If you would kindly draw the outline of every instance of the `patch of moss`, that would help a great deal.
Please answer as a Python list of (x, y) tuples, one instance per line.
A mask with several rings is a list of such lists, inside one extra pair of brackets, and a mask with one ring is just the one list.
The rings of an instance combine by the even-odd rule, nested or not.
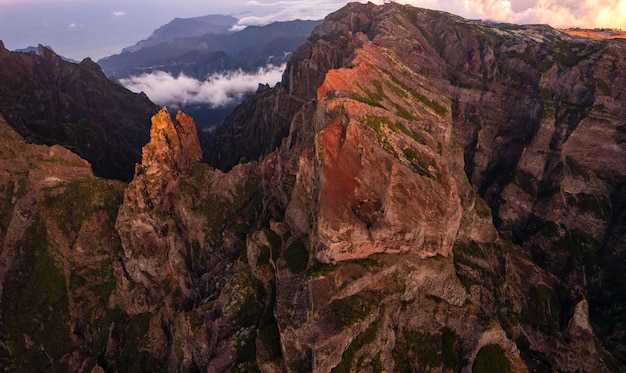
[[(220, 196), (210, 193), (202, 197), (199, 202), (195, 207), (196, 211), (204, 215), (206, 222), (205, 226), (206, 238), (207, 242), (217, 242), (221, 241), (224, 234), (228, 233), (233, 235), (244, 241), (249, 230), (257, 221), (258, 216), (262, 209), (263, 197), (263, 193), (258, 175), (251, 175), (241, 185), (234, 189), (235, 193), (231, 201)], [(202, 186), (192, 186), (199, 190)], [(189, 184), (189, 179), (183, 183)]]
[(297, 274), (302, 273), (306, 269), (308, 262), (309, 258), (309, 254), (305, 247), (303, 243), (300, 239), (296, 239), (287, 247), (282, 255), (282, 259), (283, 258), (287, 267), (292, 274)]
[(234, 317), (237, 327), (242, 328), (246, 328), (256, 326), (263, 315), (263, 314), (258, 311), (263, 309), (260, 299), (262, 299), (265, 294), (265, 290), (260, 282), (253, 277), (249, 271), (237, 273), (237, 284), (240, 290), (236, 295), (239, 297), (234, 306)]
[(459, 359), (457, 350), (458, 336), (454, 331), (446, 327), (441, 329), (439, 334), (428, 334), (405, 328), (402, 332), (402, 337), (396, 341), (396, 345), (392, 353), (393, 358), (398, 368), (394, 371), (425, 371), (433, 369), (438, 369), (441, 367), (454, 370), (458, 368), (459, 364)]
[(389, 140), (383, 128), (383, 127), (388, 128), (389, 123), (390, 123), (388, 119), (383, 117), (368, 115), (365, 119), (366, 124), (374, 130), (376, 134), (378, 142), (383, 148), (383, 149), (396, 158), (398, 158), (398, 155), (393, 146)]
[(479, 244), (475, 242), (465, 243), (457, 241), (453, 247), (453, 254), (454, 264), (457, 276), (461, 282), (466, 288), (469, 291), (473, 285), (480, 285), (490, 290), (494, 290), (502, 286), (502, 277), (493, 272), (491, 268), (486, 268), (481, 265), (482, 261), (473, 260), (473, 258), (484, 258), (491, 254), (494, 249), (493, 245)]
[(555, 242), (555, 246), (560, 252), (569, 254), (565, 264), (567, 270), (577, 270), (578, 266), (573, 263), (579, 262), (592, 274), (600, 264), (600, 259), (598, 254), (598, 250), (601, 245), (594, 237), (580, 230), (575, 229), (573, 230), (565, 230), (565, 234)]
[(531, 196), (536, 197), (537, 195), (537, 180), (534, 175), (529, 172), (519, 169), (517, 169), (515, 173), (515, 177), (513, 182), (518, 186), (525, 192)]
[(513, 373), (511, 365), (502, 348), (497, 344), (490, 344), (480, 349), (473, 364), (472, 369), (472, 373)]
[(260, 372), (256, 359), (257, 350), (256, 349), (256, 340), (257, 334), (256, 330), (252, 329), (246, 333), (237, 341), (235, 346), (236, 348), (235, 367), (233, 368), (233, 372)]
[(358, 89), (365, 94), (365, 96), (357, 95), (355, 97), (358, 101), (362, 102), (371, 106), (383, 108), (385, 106), (381, 103), (387, 98), (382, 89), (382, 84), (378, 81), (374, 81), (374, 85), (377, 90), (378, 91), (374, 92), (363, 86), (358, 83), (356, 84)]
[(604, 80), (600, 79), (596, 79), (596, 85), (597, 89), (604, 95), (607, 96), (611, 96), (612, 93), (609, 84), (607, 84)]
[(276, 287), (274, 279), (268, 282), (269, 292), (265, 306), (263, 315), (260, 321), (260, 326), (258, 330), (258, 339), (263, 350), (263, 358), (271, 361), (272, 360), (280, 358), (282, 354), (280, 336), (280, 332), (274, 315), (274, 311), (276, 303)]
[(70, 274), (69, 288), (71, 292), (78, 291), (87, 285), (104, 305), (108, 304), (108, 300), (114, 289), (116, 284), (112, 265), (112, 259), (106, 258), (99, 263), (98, 267), (86, 268), (73, 268)]
[(264, 234), (270, 246), (271, 256), (275, 262), (278, 258), (280, 254), (281, 244), (282, 246), (282, 240), (276, 233), (269, 229), (265, 229)]
[[(352, 367), (356, 354), (365, 346), (375, 341), (382, 319), (377, 320), (379, 321), (373, 323), (362, 333), (357, 336), (343, 354), (341, 362), (330, 371), (334, 373), (349, 373), (354, 371)], [(357, 371), (368, 371), (367, 366), (359, 366)], [(369, 364), (369, 368), (375, 371), (373, 368), (377, 365), (373, 361)]]
[(478, 216), (484, 219), (491, 219), (492, 217), (492, 213), (490, 208), (486, 201), (479, 196), (476, 196), (475, 206), (475, 210)]
[(414, 171), (421, 175), (429, 178), (434, 180), (438, 180), (439, 178), (435, 176), (430, 172), (428, 168), (428, 164), (422, 160), (419, 156), (416, 151), (411, 148), (405, 148), (403, 151), (405, 158), (410, 162), (413, 167)]
[(462, 255), (468, 255), (472, 257), (479, 258), (486, 258), (487, 256), (485, 252), (477, 242), (471, 240), (467, 243), (461, 242), (462, 241), (457, 241), (454, 246), (453, 250), (460, 253)]
[(585, 56), (576, 51), (580, 48), (575, 48), (577, 44), (569, 43), (562, 40), (558, 40), (553, 44), (552, 54), (556, 62), (560, 65), (564, 67), (572, 67), (578, 64)]
[(1, 306), (4, 319), (3, 331), (4, 339), (11, 348), (13, 365), (25, 371), (58, 371), (67, 370), (61, 358), (74, 350), (70, 334), (68, 298), (64, 274), (47, 250), (48, 239), (45, 225), (40, 216), (36, 215), (32, 224), (26, 231), (21, 241), (17, 243), (15, 260), (5, 279)]
[(279, 329), (274, 319), (273, 322), (265, 323), (259, 328), (259, 332), (258, 336), (267, 354), (267, 357), (270, 361), (280, 357), (282, 353), (281, 351), (280, 334)]
[(5, 184), (0, 185), (0, 234), (4, 235), (11, 221), (13, 213), (13, 200), (15, 189), (15, 184), (13, 180), (10, 180)]
[(396, 115), (404, 119), (412, 121), (416, 119), (415, 116), (401, 105), (395, 102), (392, 102), (392, 106), (394, 107), (396, 111)]
[(263, 245), (260, 249), (256, 264), (258, 266), (262, 266), (267, 265), (269, 264), (269, 260), (271, 255), (269, 246)]
[(84, 178), (86, 179), (73, 180), (55, 187), (47, 191), (46, 196), (43, 202), (47, 213), (56, 223), (61, 231), (70, 237), (78, 234), (84, 221), (99, 213), (104, 213), (105, 218), (101, 222), (101, 239), (110, 239), (114, 232), (114, 227), (119, 207), (122, 202), (124, 190), (126, 185), (122, 183), (98, 178)]
[(571, 157), (567, 156), (565, 160), (565, 161), (567, 168), (573, 176), (582, 178), (586, 181), (590, 181), (590, 176), (588, 172), (574, 159)]
[(607, 219), (611, 214), (611, 203), (606, 197), (602, 196), (595, 195), (583, 193), (580, 193), (573, 196), (568, 196), (566, 201), (569, 206), (577, 207), (584, 211), (588, 211), (592, 213), (597, 217), (601, 219)]
[(541, 97), (543, 101), (552, 101), (553, 97), (553, 93), (550, 89), (546, 88), (541, 88), (540, 93), (541, 93)]
[(370, 313), (374, 304), (376, 304), (380, 296), (379, 294), (371, 291), (362, 291), (362, 292), (343, 298), (333, 300), (330, 305), (332, 310), (342, 321), (344, 325), (351, 326), (365, 319)]
[[(401, 88), (401, 82), (400, 84), (394, 76), (394, 80), (398, 82), (397, 83), (395, 82), (388, 84), (389, 89), (397, 96), (405, 99), (409, 97), (409, 96), (406, 91)], [(389, 77), (392, 74), (386, 73), (390, 75), (388, 75)]]
[(373, 259), (369, 258), (364, 258), (366, 259), (361, 259), (353, 260), (352, 262), (358, 265), (364, 269), (369, 272), (374, 273), (378, 272), (381, 268), (381, 263)]
[(316, 260), (313, 260), (313, 264), (307, 268), (307, 277), (311, 279), (315, 278), (324, 277), (329, 274), (337, 270), (340, 266), (332, 264), (321, 263)]
[(515, 342), (520, 351), (520, 355), (531, 371), (541, 373), (551, 373), (555, 370), (552, 369), (552, 364), (548, 358), (544, 353), (530, 349), (530, 344), (528, 340), (524, 335), (520, 335)]
[(141, 372), (148, 372), (163, 371), (164, 367), (164, 361), (156, 358), (144, 349), (150, 320), (152, 316), (150, 313), (143, 313), (131, 316), (127, 315), (122, 311), (118, 311), (116, 323), (123, 332), (124, 337), (121, 353), (116, 357), (114, 361), (108, 361), (103, 357), (99, 361), (107, 371), (116, 371), (122, 369), (132, 368), (132, 371)]
[(269, 298), (269, 304), (265, 308), (261, 300), (266, 299), (267, 293), (262, 283), (253, 277), (249, 270), (238, 274), (236, 279), (238, 287), (242, 289), (238, 295), (242, 298), (237, 301), (234, 318), (235, 325), (240, 331), (235, 345), (236, 350), (235, 366), (233, 372), (258, 372), (257, 358), (259, 351), (257, 351), (257, 337), (262, 342), (265, 353), (273, 356), (280, 355), (280, 346), (279, 336), (273, 328), (277, 326), (272, 312), (275, 304), (275, 287), (271, 286)]
[(417, 152), (411, 148), (406, 148), (403, 150), (404, 156), (408, 159), (406, 160), (412, 161), (419, 158), (418, 157)]
[(555, 291), (543, 284), (531, 285), (529, 288), (526, 308), (522, 310), (521, 316), (523, 321), (552, 335), (558, 331), (560, 326), (559, 322), (560, 318), (560, 304), (559, 299)]
[[(392, 74), (386, 71), (382, 72), (394, 83), (388, 85), (394, 93), (401, 97), (405, 98), (409, 96), (416, 100), (427, 108), (429, 108), (439, 116), (445, 116), (448, 111), (444, 106), (420, 93), (403, 83)], [(406, 119), (414, 119), (413, 115), (412, 115), (398, 104), (394, 104), (398, 115)], [(428, 39), (436, 43), (440, 43), (440, 39), (431, 37), (428, 33), (424, 32), (423, 33)], [(439, 52), (443, 54), (445, 51), (445, 45), (440, 45)], [(409, 92), (408, 96), (403, 92)], [(438, 47), (434, 43), (433, 46)]]

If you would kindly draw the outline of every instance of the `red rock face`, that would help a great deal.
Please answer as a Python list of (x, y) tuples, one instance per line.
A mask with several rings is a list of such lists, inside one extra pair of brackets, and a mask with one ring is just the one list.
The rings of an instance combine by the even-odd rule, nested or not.
[(327, 262), (364, 258), (375, 253), (392, 253), (414, 251), (424, 258), (437, 255), (449, 256), (459, 227), (462, 211), (456, 185), (441, 151), (442, 147), (449, 147), (451, 122), (449, 117), (437, 114), (420, 102), (420, 88), (409, 79), (401, 81), (394, 76), (403, 76), (404, 66), (396, 62), (393, 53), (367, 44), (354, 58), (351, 69), (330, 70), (318, 92), (318, 113), (326, 113), (319, 119), (328, 124), (316, 137), (316, 151), (318, 194), (318, 212), (313, 234), (318, 244), (314, 252), (318, 261)]
[(190, 116), (181, 112), (177, 113), (175, 121), (172, 121), (169, 113), (165, 107), (158, 113), (152, 117), (152, 125), (150, 133), (150, 142), (142, 149), (142, 167), (151, 172), (161, 172), (167, 169), (177, 170), (178, 172), (201, 159), (202, 155), (194, 121)]

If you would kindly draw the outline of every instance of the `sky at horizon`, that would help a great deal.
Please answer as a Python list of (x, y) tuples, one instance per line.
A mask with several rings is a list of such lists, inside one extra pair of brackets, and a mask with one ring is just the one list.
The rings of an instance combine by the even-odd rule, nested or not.
[[(226, 2), (199, 0), (137, 0), (132, 2), (117, 0), (0, 0), (0, 38), (8, 49), (18, 49), (39, 44), (48, 45), (61, 55), (78, 60), (88, 57), (96, 60), (119, 52), (124, 48), (148, 37), (153, 30), (177, 17), (183, 18), (213, 14), (225, 14), (237, 17), (241, 26), (266, 24), (275, 21), (298, 19), (320, 19), (345, 5), (346, 0), (230, 0)], [(547, 23), (554, 27), (581, 27), (585, 28), (604, 27), (626, 29), (626, 4), (626, 0), (399, 0), (395, 2), (427, 8), (447, 11), (471, 19), (480, 19), (514, 23)], [(374, 3), (382, 4), (384, 0), (373, 0)]]

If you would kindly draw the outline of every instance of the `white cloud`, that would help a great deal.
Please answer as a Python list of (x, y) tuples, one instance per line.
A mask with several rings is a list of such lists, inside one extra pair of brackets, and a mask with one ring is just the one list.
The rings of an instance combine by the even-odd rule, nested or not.
[(522, 24), (537, 23), (548, 24), (554, 27), (581, 27), (585, 28), (606, 27), (626, 29), (626, 17), (622, 17), (626, 12), (626, 0), (510, 0), (506, 1), (498, 0), (399, 0), (398, 3), (410, 4), (416, 6), (447, 11), (468, 18), (477, 18), (496, 21)]
[(262, 1), (255, 0), (244, 3), (256, 15), (241, 18), (236, 27), (240, 29), (246, 26), (257, 25), (265, 25), (277, 21), (296, 20), (294, 19), (310, 20), (323, 19), (326, 15), (339, 9), (346, 4), (346, 1), (338, 0), (302, 0), (280, 1)]
[(240, 70), (212, 75), (205, 81), (200, 81), (182, 74), (177, 77), (165, 72), (159, 71), (152, 73), (120, 80), (121, 84), (131, 91), (138, 93), (143, 91), (152, 101), (160, 105), (192, 104), (205, 103), (215, 107), (225, 106), (241, 99), (245, 94), (256, 91), (259, 83), (273, 85), (281, 80), (286, 65), (277, 66), (269, 65), (267, 67), (261, 68), (254, 73), (247, 73)]
[(127, 15), (125, 11), (113, 11), (111, 14), (116, 17), (119, 17)]

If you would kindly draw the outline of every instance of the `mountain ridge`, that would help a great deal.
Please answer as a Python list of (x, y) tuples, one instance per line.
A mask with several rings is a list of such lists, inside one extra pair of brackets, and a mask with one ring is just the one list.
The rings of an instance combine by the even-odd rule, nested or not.
[[(135, 51), (128, 51), (101, 59), (97, 62), (109, 77), (118, 79), (149, 72), (159, 70), (175, 74), (182, 72), (197, 79), (203, 80), (212, 73), (241, 68), (247, 71), (252, 71), (269, 63), (280, 64), (285, 57), (282, 52), (286, 49), (277, 50), (283, 43), (288, 49), (292, 49), (304, 41), (312, 29), (320, 21), (297, 21), (275, 22), (265, 26), (250, 26), (245, 29), (230, 33), (209, 33), (198, 36), (187, 36), (175, 39), (171, 41), (143, 47)], [(226, 54), (228, 64), (222, 64), (211, 62), (211, 55)], [(197, 66), (198, 71), (194, 71), (194, 66), (203, 61), (199, 57), (208, 58), (208, 62), (204, 61), (205, 67)], [(171, 64), (173, 59), (180, 59), (182, 66)], [(279, 44), (272, 47), (272, 43)]]
[[(5, 278), (0, 329), (4, 338), (0, 356), (7, 365), (32, 370), (43, 366), (66, 370), (103, 370), (240, 371), (490, 371), (620, 371), (623, 367), (623, 279), (624, 171), (623, 84), (607, 84), (607, 77), (623, 81), (623, 41), (582, 42), (546, 27), (503, 26), (499, 29), (444, 13), (395, 4), (383, 5), (352, 3), (327, 17), (293, 55), (281, 83), (244, 101), (225, 123), (210, 166), (201, 162), (192, 118), (180, 113), (174, 119), (165, 108), (152, 117), (150, 139), (129, 185), (111, 184), (96, 178), (66, 182), (26, 198), (21, 192), (26, 172), (7, 170), (17, 180), (2, 187), (10, 227), (23, 210), (32, 218), (21, 237)], [(32, 294), (49, 289), (48, 299), (17, 297), (20, 286)], [(47, 289), (38, 289), (35, 280), (48, 273)], [(58, 207), (74, 200), (76, 214)], [(30, 148), (15, 138), (13, 149)], [(37, 256), (26, 248), (39, 247)]]
[(13, 127), (30, 142), (63, 145), (89, 160), (97, 174), (111, 178), (128, 180), (132, 175), (135, 162), (139, 160), (141, 146), (148, 136), (149, 129), (145, 122), (157, 108), (143, 95), (135, 94), (106, 78), (98, 65), (88, 58), (76, 64), (65, 61), (50, 49), (39, 45), (38, 52), (19, 53), (0, 48), (0, 75), (2, 79), (0, 86), (0, 112)]
[(134, 52), (142, 48), (155, 45), (160, 43), (169, 42), (181, 37), (199, 36), (210, 33), (228, 33), (231, 29), (238, 21), (236, 17), (221, 15), (208, 15), (199, 17), (185, 18), (176, 18), (164, 25), (158, 28), (146, 39), (139, 41), (134, 45), (123, 49), (121, 53), (130, 52)]

